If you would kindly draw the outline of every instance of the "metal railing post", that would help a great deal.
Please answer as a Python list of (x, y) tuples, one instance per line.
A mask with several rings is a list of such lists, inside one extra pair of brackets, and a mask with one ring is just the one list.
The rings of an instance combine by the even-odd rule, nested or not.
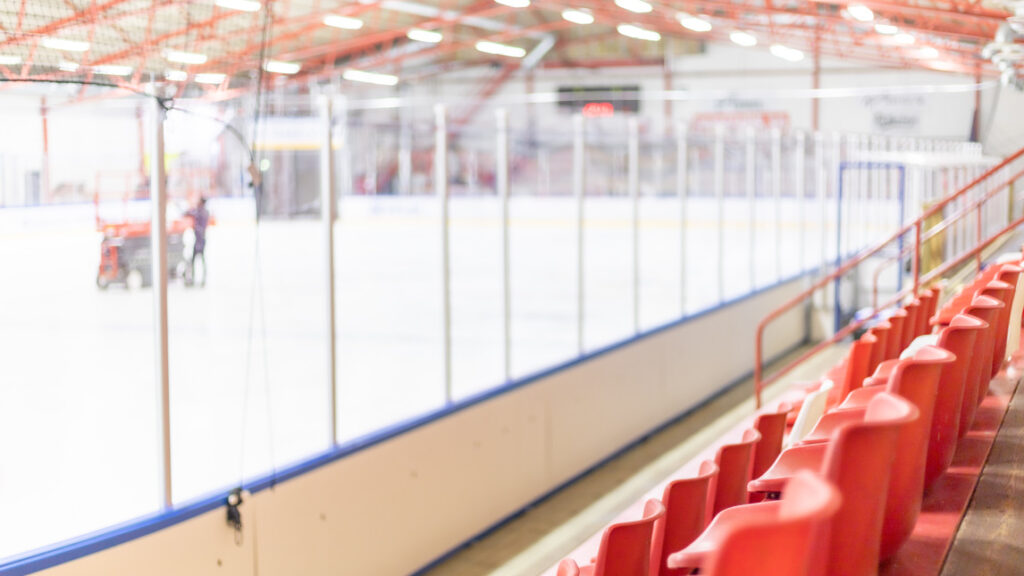
[(585, 124), (584, 117), (580, 114), (573, 116), (573, 188), (576, 205), (576, 220), (575, 224), (577, 256), (576, 284), (577, 300), (577, 351), (582, 356), (584, 348), (585, 301), (584, 296), (584, 205), (585, 189)]
[(634, 116), (629, 119), (628, 128), (628, 190), (631, 206), (632, 265), (631, 273), (632, 277), (632, 309), (634, 333), (640, 333), (640, 298), (639, 271), (640, 265), (639, 256), (639, 120)]
[(687, 297), (687, 275), (686, 271), (687, 255), (687, 209), (689, 177), (688, 160), (688, 137), (686, 126), (683, 122), (678, 122), (676, 130), (677, 141), (676, 150), (677, 155), (676, 190), (679, 203), (680, 240), (680, 317), (684, 317), (686, 313)]
[(440, 205), (440, 212), (442, 276), (442, 311), (443, 333), (442, 337), (443, 357), (443, 375), (446, 402), (451, 403), (453, 399), (452, 380), (450, 273), (448, 180), (447, 159), (447, 122), (446, 109), (443, 104), (437, 104), (434, 109), (435, 122), (434, 185), (436, 198)]
[(509, 152), (508, 111), (500, 107), (496, 112), (497, 133), (496, 150), (496, 192), (500, 200), (501, 223), (502, 259), (503, 328), (503, 346), (504, 376), (507, 381), (511, 380), (511, 279), (510, 252), (509, 207)]
[(827, 222), (828, 218), (827, 207), (827, 192), (828, 178), (825, 161), (825, 150), (824, 135), (820, 133), (815, 133), (816, 191), (818, 197), (821, 233), (819, 252), (819, 274), (824, 275), (828, 266), (827, 259), (828, 229)]
[(321, 221), (324, 237), (327, 274), (326, 282), (327, 296), (326, 302), (327, 306), (326, 322), (328, 351), (328, 408), (330, 445), (336, 445), (338, 428), (337, 415), (336, 336), (336, 319), (334, 249), (334, 224), (336, 209), (333, 139), (333, 115), (331, 96), (321, 96), (321, 144), (320, 155)]
[(783, 274), (782, 269), (782, 196), (782, 170), (781, 147), (781, 131), (776, 128), (771, 130), (771, 145), (772, 193), (774, 208), (774, 223), (775, 231), (774, 235), (775, 253), (775, 271), (776, 281), (781, 280)]
[(168, 252), (166, 222), (166, 210), (167, 204), (165, 166), (164, 127), (166, 112), (161, 101), (154, 98), (151, 116), (151, 158), (150, 167), (151, 209), (151, 269), (155, 314), (156, 348), (155, 352), (159, 410), (161, 463), (160, 467), (163, 508), (170, 508), (173, 504), (170, 399), (168, 335), (168, 305), (167, 301), (168, 279)]
[(795, 175), (795, 192), (800, 222), (800, 245), (799, 252), (800, 264), (797, 272), (801, 273), (807, 268), (806, 261), (807, 246), (808, 241), (807, 232), (807, 209), (805, 196), (806, 192), (806, 134), (802, 131), (797, 131), (796, 138), (795, 163), (794, 167)]
[(752, 293), (756, 289), (757, 252), (756, 240), (757, 214), (756, 205), (757, 201), (756, 194), (756, 132), (754, 126), (748, 126), (746, 131), (745, 154), (745, 175), (746, 197), (748, 202), (749, 256), (749, 288)]
[(724, 265), (725, 255), (724, 232), (724, 128), (720, 124), (715, 127), (714, 144), (714, 170), (713, 181), (714, 191), (717, 202), (717, 286), (719, 302), (723, 302), (725, 298)]

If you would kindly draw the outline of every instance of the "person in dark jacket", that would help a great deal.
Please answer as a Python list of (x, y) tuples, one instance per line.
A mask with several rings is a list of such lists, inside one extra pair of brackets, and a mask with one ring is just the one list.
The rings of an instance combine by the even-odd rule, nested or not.
[(186, 284), (191, 286), (194, 282), (195, 276), (195, 265), (197, 257), (202, 260), (202, 279), (200, 285), (204, 287), (207, 275), (207, 266), (205, 258), (206, 231), (209, 221), (210, 215), (206, 208), (206, 197), (200, 197), (195, 207), (187, 211), (185, 215), (191, 219), (195, 239), (194, 243), (192, 256), (189, 263), (188, 273), (186, 277)]

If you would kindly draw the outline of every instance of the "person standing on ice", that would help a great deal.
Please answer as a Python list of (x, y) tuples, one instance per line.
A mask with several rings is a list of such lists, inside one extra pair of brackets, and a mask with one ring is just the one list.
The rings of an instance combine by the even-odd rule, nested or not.
[(186, 285), (193, 285), (195, 277), (195, 265), (197, 257), (202, 260), (202, 277), (201, 286), (205, 286), (205, 282), (207, 275), (207, 266), (205, 258), (206, 231), (209, 221), (210, 215), (206, 208), (206, 197), (200, 196), (196, 206), (184, 214), (191, 219), (194, 236), (194, 243), (186, 278)]

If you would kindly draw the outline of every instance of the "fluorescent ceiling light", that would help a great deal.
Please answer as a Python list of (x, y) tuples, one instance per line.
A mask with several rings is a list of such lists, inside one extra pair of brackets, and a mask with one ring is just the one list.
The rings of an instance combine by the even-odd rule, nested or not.
[(910, 34), (906, 33), (898, 33), (892, 37), (892, 41), (897, 44), (902, 45), (910, 45), (914, 44), (916, 40), (914, 36)]
[(118, 65), (100, 65), (93, 67), (93, 74), (123, 77), (128, 76), (134, 71), (130, 66)]
[(179, 82), (186, 81), (188, 78), (188, 73), (184, 71), (180, 70), (167, 70), (164, 76), (168, 81)]
[(510, 7), (515, 8), (524, 8), (530, 6), (530, 0), (495, 0), (496, 3)]
[(261, 8), (261, 3), (255, 0), (215, 0), (215, 5), (224, 8), (247, 12), (258, 12)]
[(169, 50), (164, 53), (165, 57), (168, 61), (185, 64), (202, 64), (206, 63), (208, 58), (205, 54), (179, 51)]
[(416, 28), (412, 28), (407, 33), (407, 37), (411, 40), (428, 43), (440, 43), (443, 39), (443, 34), (439, 32), (420, 29)]
[(933, 69), (943, 71), (953, 71), (957, 70), (957, 65), (952, 62), (944, 60), (935, 60), (937, 61), (928, 62), (926, 66)]
[(0, 54), (0, 65), (8, 66), (20, 64), (22, 62), (22, 58), (20, 56)]
[(380, 8), (387, 10), (394, 11), (430, 18), (437, 17), (441, 13), (438, 8), (415, 2), (411, 2), (403, 0), (386, 0), (380, 3)]
[(588, 11), (573, 9), (567, 9), (562, 11), (561, 15), (564, 20), (577, 24), (586, 25), (593, 23), (594, 19), (593, 15)]
[(662, 38), (658, 32), (647, 30), (638, 26), (630, 24), (621, 24), (617, 26), (617, 30), (621, 35), (636, 39), (648, 41), (658, 41)]
[(194, 76), (194, 82), (202, 84), (219, 85), (226, 79), (226, 75), (222, 73), (201, 73)]
[(847, 6), (847, 11), (853, 19), (863, 22), (871, 22), (874, 18), (874, 13), (870, 8), (862, 4), (851, 4)]
[(386, 86), (393, 86), (397, 84), (399, 80), (397, 76), (386, 74), (369, 72), (352, 69), (346, 69), (343, 74), (343, 78), (347, 80)]
[(712, 24), (708, 21), (698, 17), (695, 17), (685, 13), (677, 13), (677, 19), (683, 27), (696, 32), (706, 32), (712, 30)]
[(323, 23), (328, 26), (341, 29), (354, 30), (362, 29), (364, 22), (360, 19), (336, 15), (328, 15), (323, 18)]
[(935, 59), (939, 57), (939, 53), (937, 49), (933, 47), (929, 46), (925, 46), (920, 49), (913, 52), (912, 55), (913, 57), (921, 59)]
[(78, 63), (70, 61), (60, 61), (58, 65), (58, 69), (62, 71), (69, 72), (77, 72), (80, 66)]
[(41, 42), (43, 46), (50, 49), (74, 52), (85, 52), (91, 47), (89, 42), (64, 39), (60, 38), (46, 37)]
[(264, 66), (264, 70), (268, 72), (282, 74), (297, 74), (301, 69), (301, 64), (294, 62), (288, 62), (273, 60), (269, 60)]
[(880, 34), (887, 35), (893, 35), (899, 33), (899, 29), (896, 25), (879, 23), (874, 25), (875, 31)]
[(730, 33), (730, 40), (737, 45), (745, 47), (751, 47), (756, 45), (757, 41), (756, 37), (749, 33), (741, 31), (734, 31)]
[(770, 46), (770, 52), (775, 56), (781, 59), (791, 62), (797, 62), (803, 60), (804, 54), (802, 51), (779, 44), (774, 44)]
[(615, 0), (615, 4), (620, 7), (635, 13), (648, 13), (653, 10), (653, 6), (649, 3), (642, 0)]
[(517, 58), (523, 58), (526, 54), (526, 50), (522, 48), (488, 41), (478, 41), (475, 46), (476, 50), (485, 53), (510, 57)]

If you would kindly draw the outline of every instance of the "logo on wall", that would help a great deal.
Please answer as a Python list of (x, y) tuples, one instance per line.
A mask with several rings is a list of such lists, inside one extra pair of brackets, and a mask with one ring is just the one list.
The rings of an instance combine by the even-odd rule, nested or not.
[(870, 110), (874, 127), (877, 132), (911, 134), (917, 131), (921, 122), (921, 110), (925, 104), (923, 96), (917, 95), (881, 95), (864, 97), (864, 104)]

